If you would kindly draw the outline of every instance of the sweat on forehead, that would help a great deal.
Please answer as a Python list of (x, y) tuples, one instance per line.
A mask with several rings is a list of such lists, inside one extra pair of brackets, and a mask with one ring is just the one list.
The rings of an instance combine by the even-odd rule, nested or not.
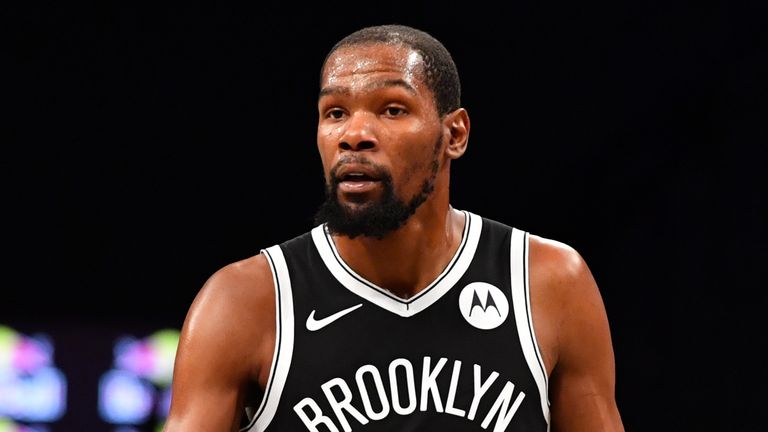
[(406, 46), (396, 46), (381, 44), (367, 44), (351, 47), (347, 47), (339, 49), (326, 59), (321, 78), (321, 83), (326, 85), (342, 76), (380, 72), (394, 72), (403, 74), (405, 79), (409, 81), (423, 81), (425, 69), (422, 55), (416, 51)]

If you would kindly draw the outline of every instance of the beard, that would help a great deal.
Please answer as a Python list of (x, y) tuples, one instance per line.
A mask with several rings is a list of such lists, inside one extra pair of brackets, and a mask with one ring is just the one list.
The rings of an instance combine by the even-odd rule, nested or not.
[[(343, 159), (330, 171), (330, 182), (326, 184), (326, 198), (316, 213), (315, 218), (315, 224), (325, 223), (328, 230), (331, 234), (346, 236), (352, 238), (359, 236), (370, 237), (381, 239), (387, 234), (403, 226), (410, 217), (427, 199), (433, 191), (438, 169), (438, 152), (441, 142), (441, 136), (438, 136), (433, 159), (431, 165), (431, 173), (424, 181), (420, 190), (414, 197), (407, 201), (395, 194), (391, 175), (387, 169), (368, 160), (358, 155)], [(342, 204), (338, 198), (338, 187), (341, 179), (336, 176), (338, 169), (342, 164), (351, 162), (368, 166), (373, 169), (383, 189), (381, 196), (376, 200), (351, 208)]]

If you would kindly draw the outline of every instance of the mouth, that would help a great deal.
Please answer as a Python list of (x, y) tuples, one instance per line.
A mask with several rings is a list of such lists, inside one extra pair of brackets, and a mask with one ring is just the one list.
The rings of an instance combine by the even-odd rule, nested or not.
[(340, 191), (346, 193), (361, 193), (371, 191), (379, 182), (379, 180), (365, 173), (351, 172), (340, 177), (339, 188)]
[(339, 183), (346, 182), (359, 182), (378, 181), (378, 179), (371, 175), (367, 173), (363, 172), (356, 172), (352, 171), (339, 176)]
[(375, 170), (368, 166), (362, 165), (349, 165), (347, 166), (342, 166), (336, 174), (339, 191), (343, 193), (348, 193), (357, 194), (371, 191), (379, 185), (381, 181), (381, 177), (377, 174)]

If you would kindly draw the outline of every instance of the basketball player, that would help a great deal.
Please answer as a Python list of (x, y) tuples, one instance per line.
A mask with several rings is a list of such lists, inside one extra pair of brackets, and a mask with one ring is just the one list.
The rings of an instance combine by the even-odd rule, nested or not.
[(166, 432), (212, 431), (482, 431), (623, 431), (614, 395), (614, 359), (607, 318), (598, 288), (583, 258), (570, 247), (451, 206), (449, 196), (450, 166), (466, 152), (470, 128), (469, 115), (460, 105), (460, 84), (455, 64), (443, 45), (425, 32), (402, 26), (377, 26), (357, 31), (333, 46), (322, 67), (318, 104), (317, 142), (327, 183), (327, 199), (317, 213), (317, 226), (306, 234), (263, 250), (258, 255), (224, 267), (209, 278), (191, 306), (183, 328), (174, 371), (173, 396)]

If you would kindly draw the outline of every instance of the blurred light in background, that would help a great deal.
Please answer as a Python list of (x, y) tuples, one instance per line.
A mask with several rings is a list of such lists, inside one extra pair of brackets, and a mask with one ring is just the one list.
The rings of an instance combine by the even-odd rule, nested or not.
[(170, 405), (173, 366), (180, 332), (174, 329), (140, 328), (134, 324), (114, 328), (56, 325), (19, 327), (0, 324), (0, 432), (161, 432), (167, 418)]
[[(179, 339), (179, 330), (163, 329), (143, 339), (139, 339), (129, 336), (120, 337), (114, 344), (114, 367), (102, 375), (99, 382), (99, 414), (104, 421), (117, 425), (143, 425), (154, 416), (157, 430), (161, 429), (168, 415), (174, 359)], [(133, 432), (133, 428), (121, 427), (116, 432)]]
[(35, 427), (16, 424), (10, 420), (6, 419), (0, 418), (0, 432), (49, 432), (49, 428), (39, 426), (35, 426)]
[(66, 412), (67, 381), (63, 373), (55, 367), (53, 360), (54, 348), (53, 343), (47, 335), (39, 334), (32, 336), (25, 335), (7, 326), (0, 325), (0, 432), (40, 432), (49, 430), (41, 426), (21, 426), (15, 422), (36, 423), (51, 423), (59, 419)]

